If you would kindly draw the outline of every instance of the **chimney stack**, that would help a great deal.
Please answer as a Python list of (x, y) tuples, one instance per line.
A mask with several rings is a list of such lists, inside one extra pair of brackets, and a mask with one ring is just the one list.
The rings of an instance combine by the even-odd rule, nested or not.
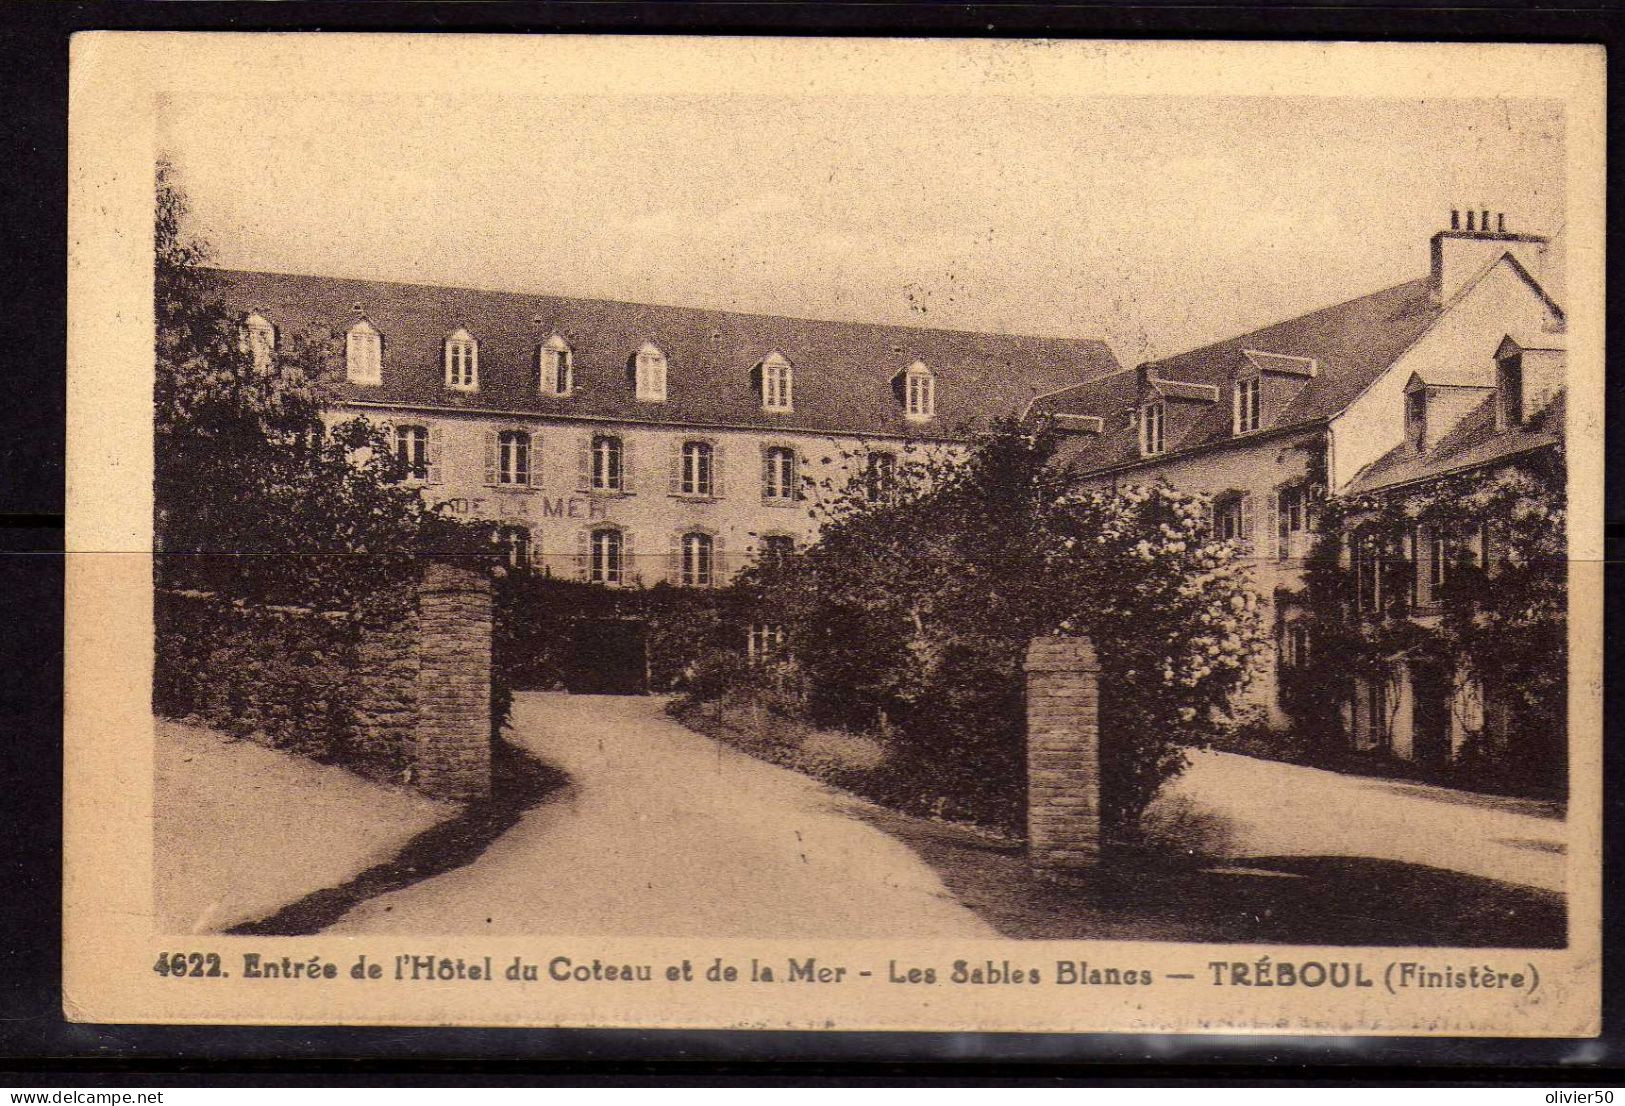
[(1452, 209), (1449, 229), (1434, 233), (1431, 242), (1431, 272), (1434, 295), (1442, 302), (1448, 300), (1470, 280), (1504, 255), (1510, 254), (1531, 274), (1540, 280), (1548, 240), (1542, 236), (1509, 232), (1505, 212), (1493, 212), (1489, 209)]

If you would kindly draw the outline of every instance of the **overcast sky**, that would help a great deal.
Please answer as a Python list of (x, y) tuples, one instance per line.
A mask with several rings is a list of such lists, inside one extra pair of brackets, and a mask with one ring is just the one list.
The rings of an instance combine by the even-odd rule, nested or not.
[(1125, 97), (1114, 98), (651, 96), (315, 97), (269, 93), (185, 98), (167, 105), (158, 141), (178, 165), (201, 233), (227, 266), (702, 306), (779, 314), (1105, 338), (1125, 364), (1174, 352), (1426, 273), (1428, 236), (1446, 223), (1452, 205), (1505, 211), (1512, 229), (1553, 234), (1562, 221), (1563, 121), (1548, 101)]

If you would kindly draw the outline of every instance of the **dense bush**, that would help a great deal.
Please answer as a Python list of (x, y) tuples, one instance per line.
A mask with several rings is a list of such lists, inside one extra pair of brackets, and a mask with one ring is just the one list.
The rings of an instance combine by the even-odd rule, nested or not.
[[(1339, 712), (1352, 692), (1351, 678), (1387, 679), (1393, 657), (1429, 658), (1498, 696), (1514, 720), (1512, 740), (1500, 746), (1480, 729), (1471, 730), (1452, 770), (1461, 783), (1512, 791), (1560, 792), (1566, 781), (1568, 568), (1566, 514), (1566, 471), (1562, 449), (1554, 448), (1497, 467), (1449, 475), (1401, 493), (1337, 498), (1326, 501), (1320, 537), (1309, 559), (1304, 589), (1294, 597), (1313, 621), (1315, 648), (1310, 663), (1283, 679), (1280, 701), (1304, 733), (1347, 736)], [(1470, 541), (1451, 541), (1445, 585), (1436, 599), (1436, 613), (1424, 621), (1410, 617), (1414, 560), (1403, 555), (1407, 543), (1422, 525), (1456, 538), (1480, 524), (1489, 526), (1490, 564), (1482, 564)], [(1351, 608), (1355, 582), (1347, 549), (1354, 530), (1384, 549), (1383, 611), (1357, 618)]]
[(1073, 474), (1055, 463), (1052, 432), (1006, 422), (979, 436), (964, 456), (927, 455), (900, 466), (895, 484), (878, 496), (867, 488), (821, 489), (822, 536), (806, 552), (747, 571), (739, 586), (754, 620), (783, 625), (811, 724), (878, 734), (888, 751), (883, 774), (896, 778), (898, 791), (936, 793), (944, 804), (1005, 831), (1019, 831), (1024, 818), (1025, 768), (1023, 656), (1031, 637), (1052, 632), (1088, 634), (1095, 640), (1103, 668), (1103, 814), (1113, 837), (1132, 840), (1140, 813), (1166, 778), (1182, 768), (1184, 747), (1203, 744), (1226, 725), (1224, 710), (1262, 646), (1258, 606), (1232, 545), (1211, 540), (1205, 501), (1164, 486), (1078, 493)]

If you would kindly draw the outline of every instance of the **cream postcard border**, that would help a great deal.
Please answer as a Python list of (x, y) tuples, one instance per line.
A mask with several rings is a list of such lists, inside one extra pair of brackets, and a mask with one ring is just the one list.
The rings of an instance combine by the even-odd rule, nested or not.
[[(685, 38), (84, 32), (71, 51), (65, 728), (64, 1007), (70, 1020), (103, 1022), (351, 1024), (1141, 1032), (1590, 1036), (1600, 1031), (1604, 98), (1604, 50), (1582, 46)], [(1135, 942), (722, 941), (571, 936), (524, 938), (152, 938), (151, 929), (152, 178), (160, 103), (268, 84), (334, 95), (413, 96), (455, 80), (461, 95), (747, 94), (764, 86), (829, 95), (1274, 95), (1360, 97), (1540, 97), (1563, 101), (1566, 116), (1571, 598), (1570, 947), (1527, 951), (1199, 945)], [(877, 970), (863, 985), (691, 984), (416, 984), (387, 987), (164, 980), (149, 970), (159, 951), (220, 950), (231, 964), (244, 949), (350, 965), (361, 952), (378, 961), (400, 953), (538, 960), (557, 955), (662, 965), (808, 956)], [(1495, 992), (1406, 992), (1153, 986), (1144, 988), (910, 987), (885, 984), (887, 962), (943, 964), (961, 958), (1048, 965), (1061, 958), (1200, 974), (1208, 961), (1264, 958), (1362, 962), (1370, 973), (1392, 960), (1534, 966), (1543, 981), (1532, 995), (1485, 998)]]

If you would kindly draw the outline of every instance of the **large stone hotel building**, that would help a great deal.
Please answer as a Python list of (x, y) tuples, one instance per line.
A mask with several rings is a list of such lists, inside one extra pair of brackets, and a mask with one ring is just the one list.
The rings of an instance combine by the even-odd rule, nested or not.
[(265, 350), (298, 334), (330, 343), (342, 370), (340, 415), (362, 414), (387, 424), (430, 501), (455, 514), (498, 521), (510, 554), (549, 572), (613, 586), (720, 584), (758, 555), (807, 542), (814, 533), (813, 497), (851, 482), (878, 490), (910, 450), (949, 449), (978, 423), (1023, 412), (1042, 395), (1115, 371), (1118, 363), (1103, 342), (809, 320), (673, 307), (280, 274), (219, 271), (226, 302), (246, 318), (250, 342)]
[[(1500, 215), (1453, 212), (1451, 226), (1428, 240), (1428, 270), (1416, 279), (1162, 360), (1121, 368), (1103, 342), (785, 318), (683, 308), (266, 273), (220, 272), (229, 303), (246, 318), (250, 341), (265, 351), (296, 331), (329, 343), (343, 366), (339, 414), (364, 414), (387, 424), (428, 499), (455, 514), (498, 521), (510, 555), (552, 573), (612, 586), (718, 586), (754, 558), (810, 541), (817, 527), (815, 497), (850, 486), (878, 493), (909, 450), (953, 450), (977, 424), (1002, 415), (1048, 414), (1065, 436), (1059, 456), (1095, 488), (1158, 481), (1211, 496), (1214, 533), (1243, 544), (1275, 631), (1275, 649), (1245, 695), (1277, 729), (1291, 725), (1277, 694), (1284, 671), (1302, 665), (1316, 645), (1303, 609), (1304, 561), (1315, 539), (1321, 497), (1364, 493), (1395, 482), (1390, 472), (1471, 470), (1561, 441), (1561, 413), (1566, 317), (1547, 286), (1547, 239), (1508, 231)], [(1461, 675), (1421, 679), (1402, 656), (1386, 681), (1354, 681), (1343, 724), (1353, 745), (1448, 760), (1492, 693)], [(1417, 535), (1393, 555), (1410, 564), (1421, 612), (1445, 544), (1465, 538)], [(1529, 419), (1487, 421), (1495, 406), (1528, 411)]]

